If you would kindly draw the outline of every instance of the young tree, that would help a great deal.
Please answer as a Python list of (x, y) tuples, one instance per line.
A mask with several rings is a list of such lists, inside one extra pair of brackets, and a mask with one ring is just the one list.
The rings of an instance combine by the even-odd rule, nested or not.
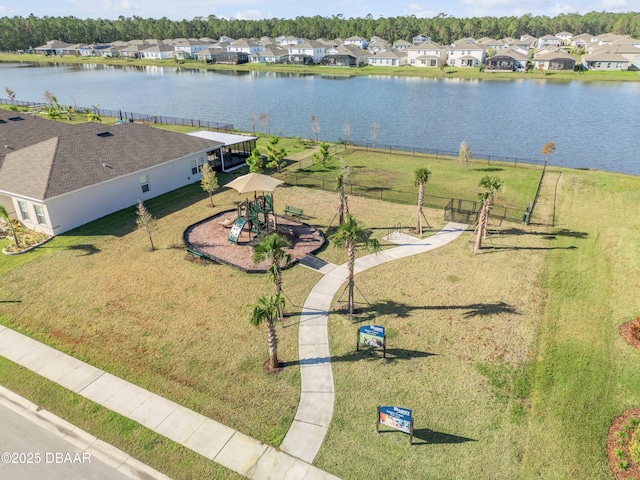
[(351, 124), (347, 121), (345, 121), (345, 122), (342, 129), (345, 139), (345, 148), (347, 148), (349, 140), (349, 138), (351, 134)]
[(372, 231), (366, 228), (361, 224), (351, 215), (347, 215), (344, 223), (340, 225), (336, 233), (330, 237), (331, 243), (336, 246), (347, 250), (348, 260), (348, 297), (349, 319), (353, 322), (354, 304), (354, 288), (355, 284), (354, 279), (355, 255), (357, 246), (376, 252), (380, 250), (380, 245), (378, 240), (371, 237)]
[(15, 245), (17, 249), (20, 249), (20, 244), (18, 236), (16, 231), (12, 223), (8, 213), (6, 209), (3, 205), (0, 205), (0, 218), (4, 223), (8, 224), (13, 236)]
[(482, 240), (486, 237), (489, 214), (495, 200), (495, 194), (504, 188), (504, 181), (498, 177), (492, 177), (487, 175), (481, 179), (479, 186), (483, 188), (483, 190), (479, 195), (482, 205), (480, 210), (476, 232), (477, 237), (474, 248), (474, 256), (482, 247)]
[(254, 134), (256, 131), (256, 127), (258, 120), (257, 114), (254, 112), (252, 112), (250, 116), (249, 121), (251, 128), (251, 130)]
[(425, 185), (428, 182), (431, 172), (428, 168), (419, 168), (415, 170), (414, 175), (415, 185), (419, 187), (417, 209), (417, 225), (416, 232), (422, 235), (422, 220), (424, 216), (423, 210)]
[(260, 113), (259, 119), (263, 128), (263, 131), (267, 134), (271, 133), (270, 132), (270, 121), (269, 117), (266, 113), (262, 113), (261, 115)]
[(345, 185), (351, 182), (353, 174), (353, 168), (345, 163), (343, 158), (341, 161), (341, 171), (336, 178), (337, 183), (336, 188), (339, 194), (339, 225), (343, 225), (345, 216), (349, 214), (347, 198), (345, 192)]
[(372, 143), (372, 148), (375, 150), (378, 137), (380, 130), (380, 124), (376, 122), (375, 122), (371, 124), (370, 129), (370, 136)]
[(91, 111), (87, 112), (87, 118), (89, 122), (94, 122), (101, 123), (102, 121), (101, 117), (99, 113), (99, 104), (91, 106), (95, 109), (92, 113)]
[(202, 175), (201, 182), (201, 187), (209, 196), (210, 202), (210, 206), (213, 207), (212, 194), (218, 189), (219, 185), (216, 171), (207, 162), (202, 166), (201, 171)]
[(282, 160), (286, 155), (286, 150), (283, 148), (278, 148), (279, 138), (275, 136), (271, 136), (267, 145), (267, 168), (274, 168), (277, 170), (278, 174), (287, 163)]
[(250, 317), (250, 323), (257, 327), (264, 323), (267, 323), (268, 339), (268, 348), (269, 354), (268, 369), (273, 370), (277, 369), (279, 364), (277, 353), (277, 348), (278, 342), (275, 324), (280, 312), (284, 309), (285, 301), (282, 294), (276, 293), (270, 296), (260, 296), (256, 304), (252, 306)]
[(157, 230), (157, 221), (148, 211), (141, 200), (138, 203), (136, 214), (137, 216), (136, 223), (139, 229), (147, 233), (150, 243), (152, 252), (155, 248), (152, 237), (152, 233)]
[(542, 149), (541, 154), (545, 156), (545, 161), (548, 161), (548, 156), (554, 154), (556, 150), (555, 144), (551, 141), (549, 141), (544, 145)]
[(472, 158), (472, 152), (466, 142), (462, 141), (460, 145), (459, 154), (458, 158), (459, 162), (465, 165), (467, 170), (469, 170), (469, 163)]
[(320, 161), (324, 167), (326, 167), (326, 163), (331, 160), (333, 156), (329, 153), (330, 145), (324, 141), (320, 145), (320, 151), (312, 156), (316, 161)]
[(319, 137), (319, 133), (321, 130), (319, 122), (316, 116), (312, 114), (311, 119), (311, 127), (312, 131), (314, 134), (316, 142), (317, 142)]
[(264, 161), (262, 156), (259, 150), (256, 147), (252, 152), (251, 156), (246, 159), (246, 162), (249, 167), (250, 173), (262, 173), (263, 171)]
[[(264, 261), (269, 262), (268, 273), (271, 280), (274, 284), (275, 293), (279, 295), (282, 291), (282, 270), (288, 266), (291, 260), (291, 256), (284, 249), (289, 247), (288, 243), (279, 233), (273, 233), (261, 238), (259, 242), (254, 247), (254, 251), (252, 259), (254, 264), (258, 264)], [(281, 322), (283, 321), (281, 310), (279, 314)]]

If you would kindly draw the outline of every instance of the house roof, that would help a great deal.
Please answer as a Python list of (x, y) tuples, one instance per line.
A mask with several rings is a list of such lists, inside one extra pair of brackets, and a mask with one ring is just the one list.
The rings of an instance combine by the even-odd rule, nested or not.
[(559, 49), (544, 49), (534, 54), (534, 60), (543, 61), (548, 61), (556, 59), (568, 59), (575, 60), (575, 58), (563, 50)]
[(629, 63), (628, 59), (620, 55), (608, 51), (604, 51), (588, 55), (583, 57), (583, 60), (591, 62), (595, 61), (604, 62), (612, 62)]
[[(132, 123), (109, 126), (92, 123), (69, 125), (33, 117), (16, 123), (24, 124), (19, 128), (26, 134), (33, 130), (39, 134), (31, 134), (32, 143), (12, 150), (5, 156), (0, 169), (0, 190), (39, 200), (44, 200), (140, 171), (192, 154), (217, 148), (221, 143)], [(61, 124), (71, 128), (60, 128)]]
[(443, 48), (442, 46), (432, 41), (428, 40), (428, 41), (423, 42), (406, 49), (411, 51), (430, 50), (439, 50)]

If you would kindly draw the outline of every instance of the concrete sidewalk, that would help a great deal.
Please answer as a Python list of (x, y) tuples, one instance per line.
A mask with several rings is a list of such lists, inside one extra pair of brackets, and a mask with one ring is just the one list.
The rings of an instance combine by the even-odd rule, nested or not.
[(328, 480), (337, 478), (305, 462), (175, 403), (36, 341), (4, 326), (0, 326), (0, 355), (107, 408), (133, 420), (150, 429), (240, 474), (252, 479)]
[[(24, 367), (144, 426), (248, 478), (259, 480), (329, 480), (338, 478), (311, 465), (319, 450), (327, 432), (332, 416), (335, 396), (327, 329), (328, 314), (333, 298), (348, 276), (347, 267), (328, 264), (321, 271), (324, 275), (311, 291), (301, 313), (299, 333), (299, 357), (301, 376), (301, 398), (295, 418), (279, 450), (153, 393), (56, 350), (6, 327), (0, 325), (0, 355)], [(449, 223), (443, 230), (425, 239), (418, 239), (400, 234), (387, 240), (399, 243), (397, 247), (356, 259), (355, 269), (356, 273), (392, 260), (429, 251), (452, 241), (465, 230), (466, 225)]]
[[(280, 447), (282, 451), (309, 463), (313, 462), (325, 438), (333, 413), (335, 394), (327, 327), (328, 316), (333, 298), (348, 277), (348, 269), (346, 264), (339, 266), (328, 264), (321, 271), (324, 275), (312, 289), (306, 300), (301, 313), (299, 331), (299, 359), (301, 378), (301, 393), (299, 406), (293, 422)], [(450, 222), (441, 231), (427, 238), (420, 239), (401, 233), (384, 238), (400, 246), (358, 258), (355, 264), (355, 274), (387, 262), (433, 250), (454, 240), (466, 229), (468, 225)]]

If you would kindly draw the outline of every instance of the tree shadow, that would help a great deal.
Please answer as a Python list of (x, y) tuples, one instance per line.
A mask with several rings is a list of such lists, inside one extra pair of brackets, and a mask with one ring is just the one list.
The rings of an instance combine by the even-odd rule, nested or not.
[(387, 363), (392, 363), (403, 360), (409, 360), (417, 358), (426, 358), (438, 355), (433, 353), (414, 350), (410, 350), (397, 348), (387, 348), (383, 358), (383, 349), (380, 348), (374, 349), (370, 347), (361, 347), (360, 350), (355, 350), (342, 355), (336, 355), (329, 357), (316, 357), (299, 360), (294, 360), (282, 363), (286, 367), (299, 365), (302, 366), (308, 366), (319, 365), (329, 363), (366, 361), (381, 360)]
[[(425, 428), (420, 429), (414, 429), (413, 433), (414, 439), (413, 445), (444, 444), (456, 444), (468, 442), (474, 442), (478, 440), (465, 437), (435, 431)], [(415, 439), (423, 440), (420, 442), (416, 442)]]
[(482, 316), (486, 316), (504, 313), (506, 314), (521, 315), (515, 307), (504, 302), (486, 303), (481, 303), (462, 305), (425, 305), (415, 306), (389, 300), (385, 300), (365, 307), (362, 311), (380, 314), (392, 314), (400, 318), (405, 318), (409, 316), (412, 311), (421, 310), (464, 310), (463, 316), (466, 318), (472, 318)]
[(0, 303), (20, 303), (23, 301), (21, 300), (0, 300)]
[(500, 230), (498, 234), (505, 235), (534, 235), (541, 236), (546, 239), (554, 240), (558, 237), (563, 237), (585, 239), (590, 235), (586, 232), (579, 232), (566, 229), (560, 229), (550, 232), (529, 231), (519, 228), (512, 227), (504, 230)]
[(482, 253), (497, 253), (503, 251), (513, 251), (524, 250), (537, 251), (560, 250), (575, 250), (579, 248), (573, 245), (566, 247), (532, 247), (510, 246), (503, 246), (499, 245), (487, 246), (486, 245), (481, 248)]
[(484, 168), (475, 168), (471, 169), (474, 171), (489, 172), (503, 171), (504, 169), (505, 168), (493, 167), (486, 167)]
[(84, 253), (79, 256), (84, 256), (93, 255), (101, 252), (101, 249), (92, 244), (80, 244), (78, 245), (74, 245), (66, 247), (67, 250), (79, 251)]

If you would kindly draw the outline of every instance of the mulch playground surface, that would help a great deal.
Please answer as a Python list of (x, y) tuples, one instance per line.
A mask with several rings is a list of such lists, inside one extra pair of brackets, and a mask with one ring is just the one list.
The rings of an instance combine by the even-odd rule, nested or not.
[[(236, 217), (236, 211), (232, 210), (217, 214), (189, 227), (185, 232), (184, 239), (189, 249), (199, 252), (216, 261), (234, 266), (248, 272), (266, 272), (269, 263), (254, 264), (252, 260), (253, 252), (252, 236), (247, 226), (241, 233), (237, 244), (232, 243), (228, 240), (230, 229), (220, 224)], [(277, 222), (284, 237), (288, 240), (290, 247), (286, 250), (291, 256), (292, 263), (319, 249), (325, 242), (324, 235), (317, 229), (290, 217), (277, 215)]]

